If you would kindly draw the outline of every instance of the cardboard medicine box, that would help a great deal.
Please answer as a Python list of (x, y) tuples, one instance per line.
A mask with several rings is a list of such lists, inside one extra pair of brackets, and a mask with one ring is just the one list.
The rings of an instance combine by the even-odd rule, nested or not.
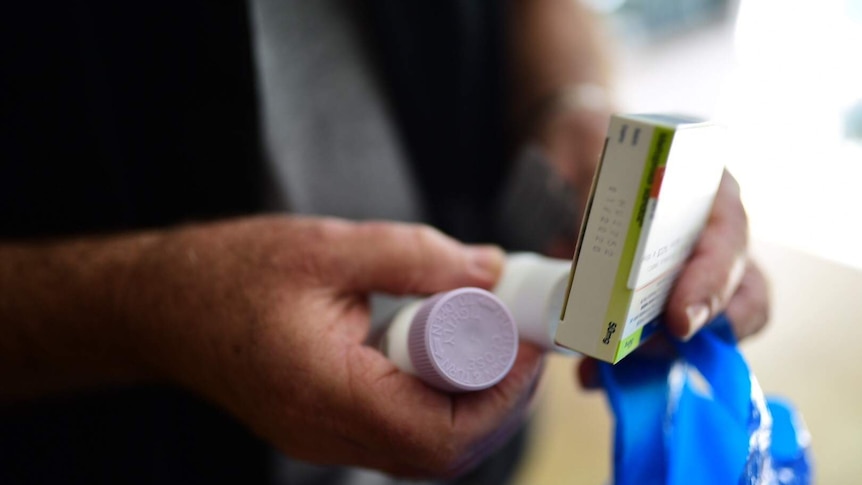
[(656, 330), (667, 299), (677, 276), (688, 258), (709, 216), (723, 170), (724, 129), (714, 124), (677, 116), (659, 115), (614, 115), (611, 120), (603, 154), (594, 178), (589, 201), (581, 227), (560, 322), (555, 338), (557, 344), (607, 362), (616, 363), (634, 350)]

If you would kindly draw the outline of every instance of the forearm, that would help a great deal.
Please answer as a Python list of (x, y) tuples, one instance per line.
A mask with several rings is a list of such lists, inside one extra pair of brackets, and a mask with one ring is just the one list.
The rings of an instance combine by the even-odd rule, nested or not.
[[(514, 147), (518, 150), (525, 145), (537, 145), (554, 171), (574, 192), (564, 197), (575, 197), (572, 206), (564, 200), (566, 211), (580, 213), (585, 205), (591, 181), (600, 155), (613, 102), (609, 93), (611, 74), (609, 51), (600, 20), (595, 14), (575, 0), (516, 0), (512, 6), (510, 25), (511, 59), (510, 128)], [(546, 251), (557, 256), (568, 256), (574, 246), (574, 231), (562, 231)]]
[(565, 87), (577, 84), (592, 84), (608, 88), (611, 77), (611, 70), (608, 41), (602, 30), (600, 20), (577, 0), (516, 0), (513, 5), (510, 23), (511, 65), (513, 76), (512, 111), (516, 119), (529, 114), (536, 105)]
[(0, 243), (0, 392), (0, 400), (31, 397), (50, 392), (107, 384), (130, 382), (147, 378), (149, 371), (143, 366), (139, 348), (135, 344), (137, 336), (128, 313), (134, 297), (129, 290), (137, 262), (157, 238), (153, 235), (90, 238), (34, 243)]

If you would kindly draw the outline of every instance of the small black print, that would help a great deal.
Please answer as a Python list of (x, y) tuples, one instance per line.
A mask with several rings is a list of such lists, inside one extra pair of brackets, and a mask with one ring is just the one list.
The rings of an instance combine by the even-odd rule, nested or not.
[(609, 345), (612, 335), (615, 333), (617, 325), (615, 322), (611, 321), (608, 325), (607, 332), (605, 337), (602, 341), (605, 345)]

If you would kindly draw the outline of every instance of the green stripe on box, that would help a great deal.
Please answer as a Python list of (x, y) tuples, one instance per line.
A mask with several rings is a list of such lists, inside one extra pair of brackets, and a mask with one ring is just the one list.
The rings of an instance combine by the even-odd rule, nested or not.
[[(628, 277), (632, 267), (634, 257), (640, 237), (644, 216), (656, 170), (659, 166), (666, 165), (674, 130), (662, 127), (654, 127), (650, 148), (637, 193), (638, 199), (632, 214), (615, 279), (611, 297), (606, 313), (605, 324), (602, 328), (600, 339), (607, 337), (607, 329), (613, 321), (621, 335), (626, 324), (627, 311), (631, 300), (632, 291), (627, 287)], [(636, 335), (640, 337), (640, 330), (626, 339), (630, 339)], [(621, 344), (617, 351), (617, 356), (622, 348)], [(622, 357), (616, 357), (615, 362)]]
[(620, 342), (613, 360), (613, 364), (617, 362), (637, 348), (639, 345), (643, 331), (643, 327), (640, 327), (637, 331)]

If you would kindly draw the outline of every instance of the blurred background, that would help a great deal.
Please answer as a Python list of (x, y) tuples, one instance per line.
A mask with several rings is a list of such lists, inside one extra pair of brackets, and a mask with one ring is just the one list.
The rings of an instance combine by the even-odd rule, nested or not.
[[(786, 396), (800, 408), (812, 434), (817, 484), (852, 484), (862, 478), (862, 388), (862, 277), (862, 0), (741, 0), (584, 0), (604, 17), (617, 54), (618, 106), (625, 112), (679, 112), (718, 120), (730, 128), (733, 158), (726, 165), (740, 182), (751, 225), (752, 253), (771, 278), (773, 303), (772, 321), (767, 329), (741, 346), (765, 393)], [(580, 392), (573, 387), (573, 361), (555, 356), (550, 360), (542, 401), (538, 404), (532, 449), (517, 482), (526, 485), (607, 483), (610, 476), (612, 425), (604, 396)]]

